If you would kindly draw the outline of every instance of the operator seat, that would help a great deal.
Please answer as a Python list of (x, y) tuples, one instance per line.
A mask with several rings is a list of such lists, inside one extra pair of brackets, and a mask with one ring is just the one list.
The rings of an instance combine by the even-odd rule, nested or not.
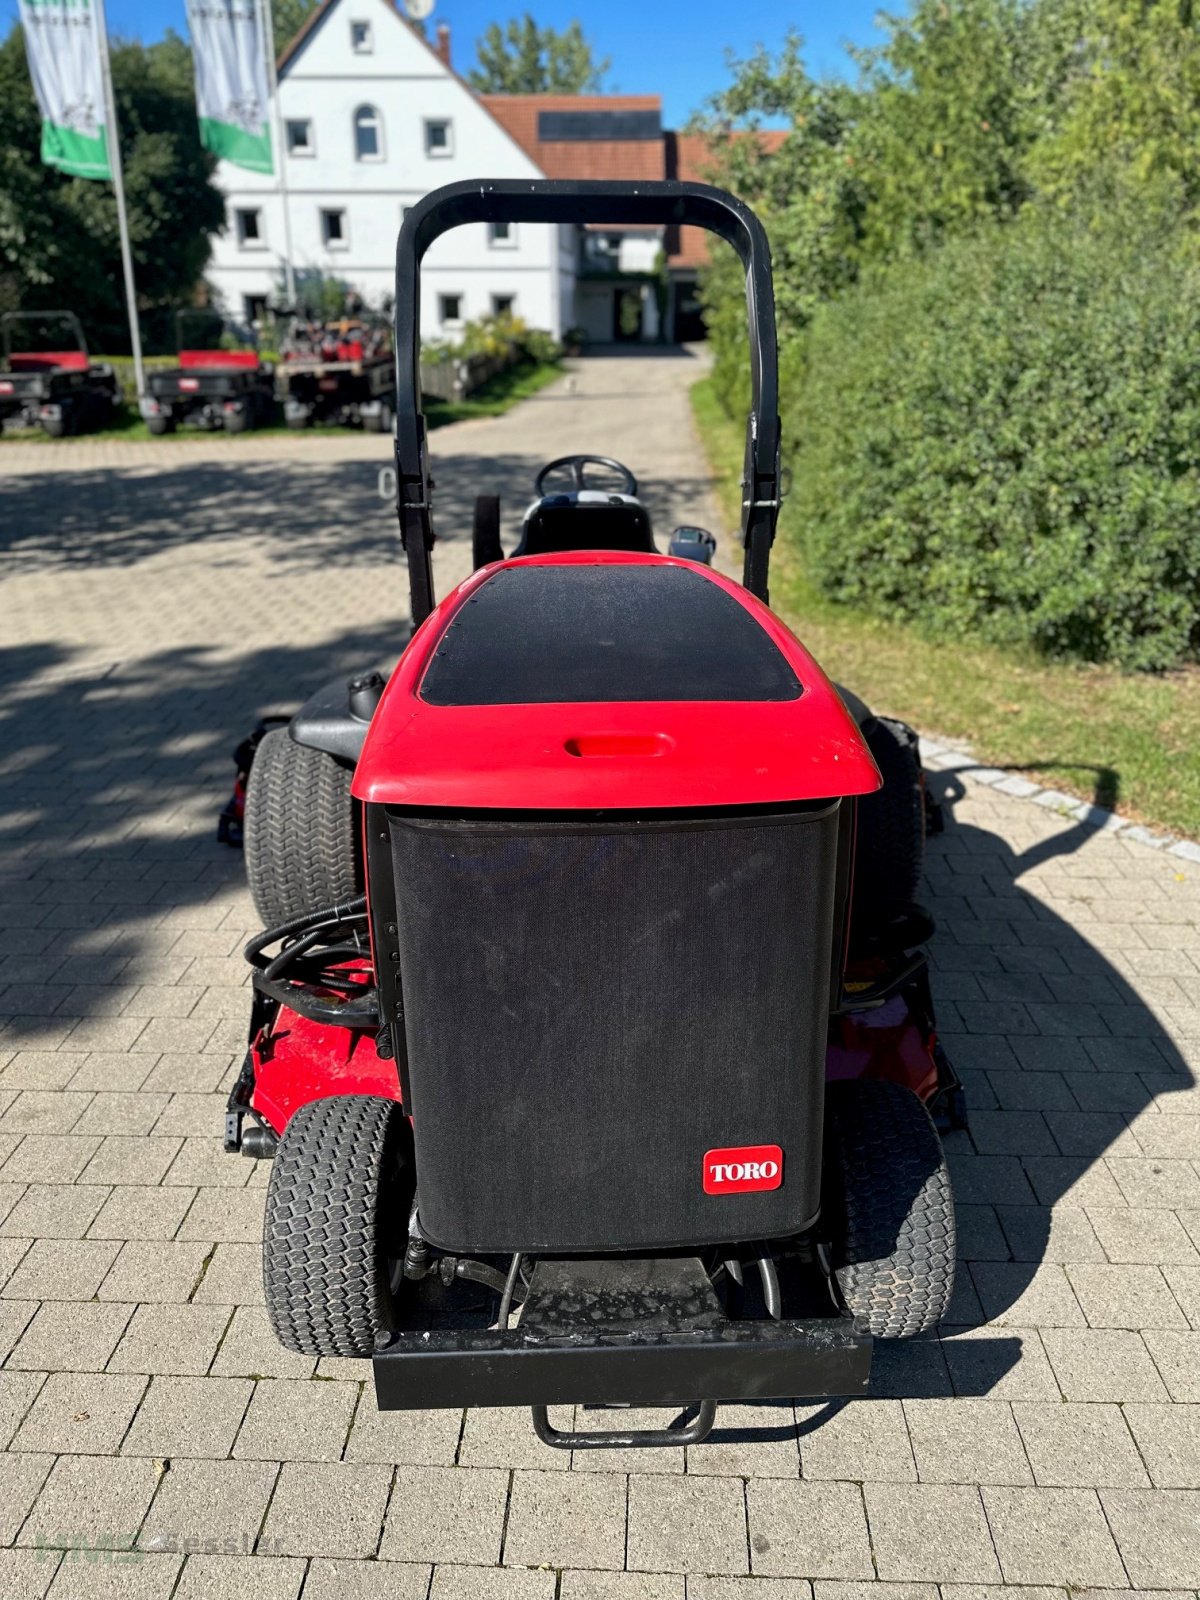
[(632, 553), (656, 553), (650, 518), (644, 506), (632, 495), (601, 490), (583, 489), (575, 491), (545, 495), (531, 505), (524, 518), (520, 542), (513, 556), (555, 554), (578, 550), (599, 550)]

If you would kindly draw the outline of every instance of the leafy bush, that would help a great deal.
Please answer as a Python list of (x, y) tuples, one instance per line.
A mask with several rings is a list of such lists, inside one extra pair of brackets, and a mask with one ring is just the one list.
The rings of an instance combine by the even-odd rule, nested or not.
[(892, 617), (920, 619), (943, 634), (1032, 646), (1046, 654), (1159, 670), (1195, 656), (1200, 642), (1200, 274), (1180, 231), (1143, 213), (1121, 210), (1098, 221), (1030, 211), (1021, 219), (889, 267), (819, 310), (805, 340), (802, 370), (792, 373), (784, 414), (797, 484), (788, 522), (804, 545), (811, 574), (825, 595)]

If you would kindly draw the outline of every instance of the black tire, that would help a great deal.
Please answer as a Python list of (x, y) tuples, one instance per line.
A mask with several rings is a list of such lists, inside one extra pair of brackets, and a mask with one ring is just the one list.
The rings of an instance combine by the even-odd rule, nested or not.
[(244, 851), (251, 895), (264, 927), (270, 927), (362, 894), (361, 852), (356, 805), (350, 794), (351, 771), (326, 753), (295, 744), (285, 727), (267, 732), (256, 749), (246, 787)]
[(936, 1326), (946, 1312), (954, 1287), (956, 1246), (954, 1202), (944, 1150), (930, 1114), (918, 1096), (903, 1085), (881, 1080), (862, 1079), (831, 1084), (827, 1089), (825, 1154), (827, 1220), (832, 1226), (835, 1276), (848, 1309), (863, 1320), (876, 1339), (915, 1338)]
[(851, 922), (869, 925), (916, 898), (924, 865), (925, 835), (924, 793), (916, 734), (902, 722), (873, 716), (863, 728), (864, 736), (884, 779), (882, 788), (859, 799)]
[(238, 434), (248, 430), (250, 419), (247, 411), (224, 410), (223, 415), (223, 426), (225, 431), (230, 434)]
[(501, 504), (499, 496), (482, 495), (475, 498), (473, 517), (473, 570), (504, 559), (500, 538), (500, 526)]
[(43, 419), (41, 423), (42, 429), (49, 438), (59, 438), (67, 436), (70, 431), (65, 418)]
[(147, 426), (150, 433), (155, 436), (165, 436), (175, 431), (175, 422), (173, 418), (159, 416), (147, 418)]
[(288, 1123), (273, 1160), (266, 1200), (263, 1241), (263, 1279), (268, 1316), (276, 1336), (287, 1349), (310, 1356), (370, 1357), (378, 1334), (395, 1327), (394, 1283), (398, 1286), (413, 1188), (409, 1128), (400, 1103), (379, 1097), (348, 1095), (311, 1102), (301, 1107)]

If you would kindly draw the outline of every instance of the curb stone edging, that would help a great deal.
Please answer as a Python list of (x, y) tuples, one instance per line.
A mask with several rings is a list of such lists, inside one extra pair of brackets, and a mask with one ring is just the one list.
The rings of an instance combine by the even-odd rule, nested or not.
[(1168, 833), (1152, 831), (1141, 825), (1123, 820), (1112, 810), (1050, 788), (1045, 788), (1017, 774), (976, 764), (969, 745), (932, 739), (922, 735), (920, 742), (922, 764), (933, 772), (956, 773), (965, 780), (995, 789), (1012, 797), (1030, 801), (1090, 827), (1110, 832), (1122, 838), (1192, 863), (1200, 864), (1200, 843)]

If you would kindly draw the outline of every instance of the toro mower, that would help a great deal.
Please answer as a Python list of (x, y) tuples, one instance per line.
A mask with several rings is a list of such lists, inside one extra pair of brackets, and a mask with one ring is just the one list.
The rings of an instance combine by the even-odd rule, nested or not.
[(315, 422), (361, 426), (367, 431), (392, 433), (395, 411), (395, 369), (390, 329), (383, 323), (354, 315), (325, 323), (295, 318), (282, 352), (277, 386), (288, 426), (301, 430)]
[[(938, 1126), (962, 1116), (960, 1089), (936, 1038), (924, 948), (933, 924), (913, 903), (926, 820), (916, 737), (837, 689), (766, 602), (781, 479), (774, 312), (768, 240), (754, 213), (723, 191), (692, 183), (489, 182), (449, 185), (409, 212), (398, 240), (396, 493), (416, 629), (389, 681), (369, 672), (317, 694), (286, 727), (265, 732), (249, 772), (245, 840), (256, 901), (273, 924), (247, 946), (254, 991), (249, 1050), (226, 1112), (226, 1148), (272, 1159), (264, 1235), (264, 1292), (274, 1332), (294, 1352), (371, 1359), (381, 1408), (531, 1406), (538, 1437), (558, 1448), (686, 1445), (707, 1435), (719, 1401), (854, 1395), (867, 1388), (873, 1340), (919, 1337), (945, 1313), (955, 1277), (954, 1207)], [(631, 474), (618, 466), (620, 489), (595, 488), (597, 457), (552, 463), (511, 555), (502, 553), (493, 505), (476, 508), (476, 572), (435, 605), (430, 471), (419, 394), (419, 271), (424, 252), (449, 227), (482, 222), (702, 225), (731, 242), (746, 267), (753, 401), (747, 430), (741, 585), (711, 568), (711, 538), (689, 527), (661, 554)], [(584, 1409), (670, 1406), (662, 1427), (619, 1433), (587, 1427)], [(581, 1407), (569, 1429), (550, 1423), (552, 1405)]]
[(0, 425), (30, 429), (40, 426), (50, 437), (60, 437), (99, 429), (113, 422), (122, 397), (113, 367), (91, 361), (81, 326), (74, 313), (63, 311), (23, 313), (11, 312), (0, 318), (4, 358), (0, 367)]
[(270, 423), (274, 416), (272, 367), (263, 362), (253, 339), (237, 335), (217, 312), (188, 310), (176, 314), (176, 332), (179, 366), (147, 372), (147, 390), (138, 405), (152, 435), (174, 433), (179, 426), (238, 433)]

